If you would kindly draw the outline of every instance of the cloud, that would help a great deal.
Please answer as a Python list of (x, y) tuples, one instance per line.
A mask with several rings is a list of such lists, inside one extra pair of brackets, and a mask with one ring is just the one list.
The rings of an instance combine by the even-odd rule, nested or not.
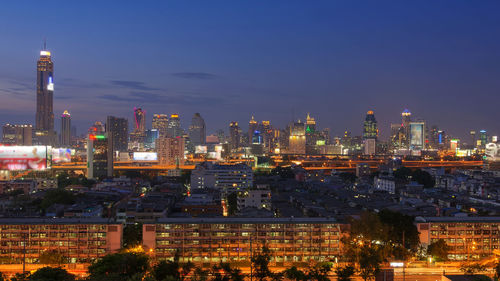
[(209, 73), (201, 72), (180, 72), (176, 73), (172, 73), (172, 76), (186, 79), (203, 80), (208, 80), (217, 78), (217, 75)]
[(194, 94), (184, 94), (180, 95), (163, 93), (164, 94), (138, 91), (132, 91), (124, 95), (110, 94), (106, 94), (98, 95), (97, 98), (108, 101), (116, 102), (120, 102), (142, 104), (159, 104), (163, 103), (167, 104), (188, 105), (193, 105), (220, 104), (226, 101), (218, 97), (211, 97), (210, 95)]
[(155, 90), (160, 90), (157, 88), (155, 88), (147, 86), (146, 85), (144, 82), (137, 81), (123, 80), (110, 80), (111, 84), (118, 86), (135, 90), (142, 90), (146, 91)]

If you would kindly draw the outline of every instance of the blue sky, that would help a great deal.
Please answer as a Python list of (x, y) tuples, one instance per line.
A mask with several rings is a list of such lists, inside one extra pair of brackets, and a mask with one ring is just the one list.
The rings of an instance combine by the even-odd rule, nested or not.
[(499, 134), (500, 68), (500, 1), (282, 1), (7, 1), (0, 10), (0, 98), (0, 122), (34, 122), (36, 62), (44, 37), (53, 54), (55, 77), (54, 107), (56, 118), (67, 108), (81, 133), (94, 122), (105, 120), (106, 114), (131, 118), (134, 105), (146, 109), (149, 126), (152, 113), (179, 113), (186, 128), (195, 112), (200, 112), (205, 119), (210, 132), (227, 127), (231, 120), (242, 122), (244, 129), (252, 113), (259, 120), (271, 120), (271, 124), (282, 127), (294, 117), (303, 119), (308, 111), (317, 119), (320, 127), (330, 127), (334, 135), (340, 135), (346, 128), (359, 135), (366, 110), (374, 110), (383, 136), (387, 136), (391, 122), (398, 122), (403, 108), (409, 108), (415, 117), (422, 118), (456, 136), (465, 137), (470, 129), (486, 129), (492, 134)]

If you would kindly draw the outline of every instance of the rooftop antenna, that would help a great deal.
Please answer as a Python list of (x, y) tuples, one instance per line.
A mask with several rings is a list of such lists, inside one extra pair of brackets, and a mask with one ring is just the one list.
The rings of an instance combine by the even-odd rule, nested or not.
[(43, 48), (43, 50), (46, 50), (46, 37), (44, 37)]

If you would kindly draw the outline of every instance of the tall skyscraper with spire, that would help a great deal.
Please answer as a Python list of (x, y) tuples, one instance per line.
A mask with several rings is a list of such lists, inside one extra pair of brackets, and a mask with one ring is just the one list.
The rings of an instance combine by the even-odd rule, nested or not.
[(46, 45), (44, 42), (44, 47), (42, 51), (40, 51), (40, 57), (37, 64), (36, 111), (35, 138), (36, 144), (49, 145), (55, 145), (55, 139), (56, 135), (54, 129), (53, 97), (54, 85), (54, 66), (51, 57), (51, 52), (46, 49)]

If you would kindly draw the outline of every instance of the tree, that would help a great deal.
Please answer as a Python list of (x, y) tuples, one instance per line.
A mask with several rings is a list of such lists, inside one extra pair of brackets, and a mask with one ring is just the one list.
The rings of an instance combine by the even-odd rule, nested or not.
[(74, 281), (75, 279), (75, 275), (69, 273), (65, 270), (61, 268), (53, 267), (44, 267), (39, 269), (28, 277), (28, 281), (50, 281), (54, 280), (63, 281)]
[(353, 276), (355, 272), (355, 270), (354, 266), (350, 265), (345, 265), (347, 266), (340, 267), (340, 266), (335, 269), (335, 272), (337, 276), (338, 281), (351, 281)]
[(277, 175), (284, 179), (288, 178), (292, 178), (292, 180), (295, 176), (295, 175), (291, 167), (283, 167), (279, 166), (271, 170), (270, 174), (273, 175)]
[(8, 280), (6, 276), (2, 273), (0, 271), (0, 281), (4, 281)]
[(448, 253), (450, 249), (450, 248), (447, 244), (444, 239), (440, 239), (428, 245), (427, 254), (430, 255), (439, 261), (446, 261), (448, 258)]
[(194, 266), (195, 265), (190, 262), (183, 264), (179, 264), (179, 256), (180, 255), (176, 254), (173, 261), (161, 261), (153, 267), (152, 272), (153, 277), (157, 280), (173, 280), (180, 281), (184, 280), (187, 275), (193, 270)]
[(121, 281), (125, 280), (129, 277), (137, 274), (144, 276), (149, 267), (149, 259), (144, 253), (118, 253), (116, 254), (109, 254), (98, 260), (88, 267), (89, 276), (89, 280), (94, 280), (98, 281), (102, 280), (111, 281)]
[(293, 266), (294, 267), (289, 268), (284, 271), (284, 275), (287, 279), (297, 281), (307, 281), (308, 279), (308, 278), (305, 272)]
[(213, 278), (212, 281), (243, 281), (244, 277), (240, 269), (236, 268), (234, 268), (228, 263), (221, 263), (218, 265), (214, 265), (212, 268), (212, 274)]
[(347, 183), (351, 183), (351, 184), (355, 182), (357, 178), (357, 176), (353, 173), (345, 172), (343, 172), (339, 174), (339, 176), (343, 181)]
[(412, 174), (412, 179), (416, 181), (424, 186), (424, 188), (430, 188), (434, 187), (435, 183), (435, 180), (430, 173), (417, 169)]
[[(419, 234), (418, 230), (414, 223), (414, 217), (402, 214), (402, 213), (390, 211), (391, 210), (383, 209), (378, 215), (381, 222), (387, 226), (387, 237), (390, 239), (387, 242), (391, 244), (398, 244), (402, 246), (399, 253), (396, 251), (397, 247), (393, 250), (393, 256), (397, 259), (406, 259), (407, 255), (408, 255), (407, 250), (408, 248), (412, 253), (416, 252), (420, 243)], [(403, 235), (404, 237), (404, 246), (403, 243)]]
[(498, 261), (495, 266), (494, 268), (495, 276), (494, 276), (497, 281), (500, 280), (500, 261)]
[(376, 275), (380, 270), (380, 265), (382, 262), (382, 257), (375, 247), (370, 247), (369, 245), (365, 245), (361, 247), (359, 258), (359, 271), (360, 275), (365, 281), (369, 280), (374, 279)]
[(191, 281), (207, 281), (208, 279), (209, 271), (207, 270), (203, 270), (202, 268), (196, 267), (193, 272), (191, 279)]
[(39, 263), (43, 264), (54, 265), (59, 265), (63, 264), (67, 262), (67, 258), (56, 250), (50, 250), (44, 252), (40, 254), (39, 259)]
[(237, 200), (238, 194), (237, 192), (233, 192), (227, 195), (227, 205), (229, 210), (228, 211), (229, 215), (233, 215), (236, 213), (237, 209)]
[(377, 214), (370, 212), (363, 212), (358, 219), (351, 220), (351, 235), (349, 235), (355, 239), (362, 240), (366, 242), (377, 241), (387, 241), (388, 235), (388, 227), (382, 223), (381, 219)]
[(461, 271), (466, 275), (473, 275), (476, 273), (487, 270), (485, 266), (478, 263), (463, 263), (460, 267), (460, 271)]
[(257, 279), (259, 281), (264, 281), (268, 279), (272, 279), (274, 277), (273, 273), (269, 268), (269, 263), (271, 259), (269, 247), (263, 246), (261, 252), (256, 254), (251, 258), (251, 262), (253, 269), (253, 274)]
[(410, 177), (412, 174), (412, 170), (409, 168), (406, 167), (402, 167), (394, 171), (394, 175), (395, 179), (396, 179), (404, 181), (408, 181)]
[(27, 281), (30, 279), (28, 279), (30, 274), (28, 273), (17, 273), (12, 277), (11, 277), (10, 281)]
[(41, 209), (46, 209), (52, 205), (57, 203), (58, 204), (63, 204), (70, 205), (75, 203), (75, 198), (72, 192), (57, 188), (55, 189), (51, 189), (47, 190), (44, 196), (40, 205)]
[(136, 247), (142, 243), (142, 223), (137, 223), (133, 224), (126, 224), (123, 230), (123, 247), (126, 248)]
[(325, 263), (318, 263), (310, 267), (309, 268), (307, 273), (308, 279), (308, 280), (325, 281), (329, 281), (328, 275), (332, 268), (332, 264), (328, 262), (323, 262)]

